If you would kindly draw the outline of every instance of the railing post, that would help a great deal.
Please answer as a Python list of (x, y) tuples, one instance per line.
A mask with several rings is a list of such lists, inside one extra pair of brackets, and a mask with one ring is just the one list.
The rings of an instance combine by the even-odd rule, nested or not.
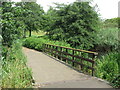
[(45, 44), (43, 44), (43, 52), (45, 52)]
[(46, 45), (47, 49), (47, 54), (51, 53), (48, 51), (50, 51), (49, 46), (48, 44)]
[[(60, 56), (62, 56), (62, 47), (60, 47)], [(62, 60), (62, 57), (59, 58)]]
[[(77, 68), (77, 65), (79, 65), (79, 67), (82, 71), (83, 69), (83, 73), (85, 71), (84, 68), (85, 67), (87, 67), (86, 72), (88, 72), (89, 68), (91, 70), (90, 74), (92, 74), (92, 77), (95, 73), (95, 71), (94, 67), (96, 63), (94, 62), (96, 61), (94, 61), (98, 53), (92, 52), (90, 51), (80, 50), (64, 47), (59, 46), (48, 44), (43, 44), (43, 51), (48, 54), (61, 60), (67, 62), (65, 63), (69, 63), (70, 60), (70, 62), (72, 65), (72, 66)], [(92, 59), (87, 58), (89, 57), (84, 57), (79, 54), (82, 54), (78, 52), (92, 53), (93, 55)], [(86, 62), (90, 62), (88, 63), (84, 63), (84, 61)], [(78, 61), (79, 58), (80, 61)], [(88, 64), (91, 63), (91, 65)], [(70, 54), (69, 52), (70, 49)]]
[(54, 50), (54, 46), (51, 46), (52, 49), (51, 49), (52, 56), (54, 56), (53, 52), (54, 53), (53, 49), (52, 51), (53, 48)]
[[(48, 45), (46, 43), (46, 48), (49, 48), (48, 47)], [(48, 53), (47, 49), (46, 50), (47, 55)]]
[[(68, 53), (68, 49), (66, 47), (66, 53)], [(68, 61), (66, 58), (66, 63), (68, 63)], [(67, 58), (67, 54), (66, 57)]]
[[(72, 66), (74, 66), (74, 56), (72, 56), (72, 61), (73, 59)], [(74, 50), (72, 50), (72, 54), (74, 55)]]
[[(83, 64), (83, 60), (81, 59), (80, 63)], [(81, 65), (81, 70), (83, 70), (83, 65)]]
[[(57, 50), (58, 52), (58, 47), (56, 45), (56, 53), (57, 55), (58, 53)], [(59, 57), (56, 55), (56, 59), (57, 58)]]
[[(94, 60), (94, 62), (97, 56), (97, 54), (93, 54), (93, 59), (91, 60)], [(95, 72), (95, 68), (93, 71), (92, 69), (92, 76), (94, 76)], [(94, 68), (95, 64), (95, 63), (96, 62), (92, 63), (92, 68)]]
[(46, 52), (46, 44), (44, 44), (44, 52)]
[(52, 57), (52, 45), (50, 45), (50, 54)]

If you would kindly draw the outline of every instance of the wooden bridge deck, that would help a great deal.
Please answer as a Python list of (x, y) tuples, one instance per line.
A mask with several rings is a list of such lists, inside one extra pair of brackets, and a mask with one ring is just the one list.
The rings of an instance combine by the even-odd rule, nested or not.
[(35, 85), (36, 87), (49, 88), (110, 88), (112, 87), (105, 82), (97, 78), (83, 74), (84, 73), (80, 73), (73, 69), (67, 66), (61, 62), (58, 61), (48, 56), (41, 52), (36, 51), (31, 49), (25, 48), (23, 48), (23, 52), (24, 52), (28, 60), (28, 66), (32, 69), (33, 75), (35, 81)]

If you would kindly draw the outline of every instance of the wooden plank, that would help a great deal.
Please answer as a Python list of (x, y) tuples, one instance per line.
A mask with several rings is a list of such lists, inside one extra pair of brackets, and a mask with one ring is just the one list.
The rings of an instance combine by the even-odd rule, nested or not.
[(77, 51), (88, 53), (95, 54), (93, 55), (98, 55), (98, 53), (97, 52), (89, 51), (78, 49), (71, 48), (60, 46), (55, 45), (47, 44), (48, 45), (59, 47), (72, 50)]
[(95, 63), (95, 61), (90, 59), (85, 58), (75, 55), (70, 54), (65, 52), (57, 51), (53, 49), (49, 48), (46, 49), (50, 49), (59, 53), (63, 53), (63, 54), (67, 55), (78, 58), (79, 59), (80, 59), (93, 63)]
[[(81, 69), (85, 67), (88, 69), (92, 70), (92, 75), (93, 75), (95, 68), (94, 70), (94, 65), (95, 61), (90, 59), (81, 57), (82, 56), (74, 55), (74, 51), (76, 51), (76, 50), (69, 48), (59, 47), (61, 46), (51, 45), (48, 44), (44, 45), (45, 47), (44, 46), (45, 50), (44, 51), (49, 54), (50, 54), (55, 57), (60, 57), (58, 58), (68, 61), (66, 60), (73, 62), (73, 65), (75, 63), (81, 66), (82, 68)], [(89, 62), (93, 63), (92, 64), (92, 67), (84, 64), (83, 65), (82, 60)], [(74, 58), (76, 58), (81, 59), (81, 62), (75, 61)], [(69, 56), (74, 57), (71, 59), (63, 56), (63, 54), (67, 56)], [(71, 54), (68, 53), (68, 50), (73, 50), (73, 53)], [(66, 52), (61, 50), (64, 49), (62, 48), (66, 49)], [(60, 51), (58, 51), (58, 47), (60, 48)]]
[(94, 71), (94, 68), (81, 63), (71, 59), (67, 58), (55, 53), (51, 53), (57, 56), (61, 57), (67, 60), (71, 61), (80, 65), (84, 67), (88, 67), (86, 68), (90, 69)]

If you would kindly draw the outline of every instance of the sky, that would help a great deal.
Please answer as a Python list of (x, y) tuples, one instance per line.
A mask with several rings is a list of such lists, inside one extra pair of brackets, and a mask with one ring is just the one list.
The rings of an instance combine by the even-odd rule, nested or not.
[[(97, 3), (99, 10), (98, 8), (99, 12), (97, 13), (99, 13), (101, 18), (104, 19), (108, 19), (118, 17), (118, 3), (120, 0), (93, 0), (92, 6), (95, 6)], [(54, 2), (61, 3), (65, 3), (66, 4), (75, 2), (77, 0), (37, 0), (37, 3), (41, 5), (43, 7), (44, 11), (47, 11), (49, 8), (49, 6), (54, 6), (53, 3)], [(22, 0), (12, 0), (18, 2)]]

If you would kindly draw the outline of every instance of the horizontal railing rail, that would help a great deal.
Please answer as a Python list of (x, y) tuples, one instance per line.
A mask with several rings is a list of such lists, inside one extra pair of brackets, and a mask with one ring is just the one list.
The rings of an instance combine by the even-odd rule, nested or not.
[[(96, 55), (97, 57), (98, 53), (90, 51), (83, 50), (70, 48), (66, 47), (59, 46), (55, 45), (48, 44), (44, 44), (43, 47), (43, 51), (46, 53), (59, 59), (66, 62), (66, 63), (70, 64), (74, 67), (84, 72), (85, 73), (89, 73), (89, 74), (91, 73), (93, 77), (95, 69), (94, 67), (95, 63), (94, 59)], [(90, 57), (89, 59), (89, 53), (91, 56), (91, 53), (93, 57)], [(83, 57), (84, 56), (85, 56), (87, 57)], [(87, 56), (86, 55), (87, 53)]]

